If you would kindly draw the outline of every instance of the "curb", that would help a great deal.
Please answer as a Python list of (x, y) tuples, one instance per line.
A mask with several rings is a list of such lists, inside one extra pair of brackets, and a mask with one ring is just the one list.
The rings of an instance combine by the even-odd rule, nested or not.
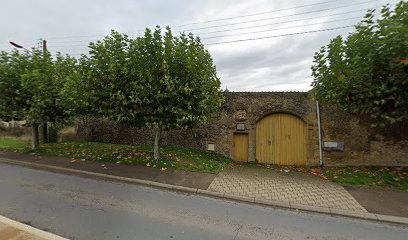
[(2, 223), (10, 227), (15, 228), (19, 230), (43, 239), (46, 240), (69, 240), (66, 238), (64, 238), (54, 234), (38, 229), (22, 223), (15, 221), (0, 215), (0, 223)]
[(303, 211), (326, 214), (329, 214), (333, 216), (340, 216), (389, 223), (408, 225), (408, 218), (388, 215), (384, 215), (365, 212), (357, 212), (326, 207), (322, 207), (305, 205), (289, 202), (291, 201), (276, 201), (239, 196), (226, 193), (212, 192), (212, 191), (168, 184), (151, 181), (105, 174), (86, 171), (43, 164), (27, 162), (2, 158), (0, 158), (0, 162), (23, 166), (60, 171), (67, 173), (71, 173), (102, 178), (108, 180), (114, 180), (129, 183), (134, 183), (147, 186), (164, 189), (202, 195), (212, 197), (242, 202), (289, 209), (297, 211)]

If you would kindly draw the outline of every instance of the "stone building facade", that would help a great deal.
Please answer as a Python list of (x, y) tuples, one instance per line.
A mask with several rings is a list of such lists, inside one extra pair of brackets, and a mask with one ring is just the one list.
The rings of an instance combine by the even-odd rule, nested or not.
[[(260, 162), (259, 152), (262, 146), (268, 146), (267, 142), (263, 145), (257, 137), (260, 130), (256, 128), (262, 120), (269, 116), (277, 114), (293, 116), (299, 123), (304, 125), (304, 131), (300, 135), (305, 138), (304, 142), (306, 161), (305, 165), (317, 165), (319, 161), (319, 144), (316, 108), (316, 102), (312, 101), (308, 93), (304, 92), (225, 92), (226, 102), (220, 111), (212, 115), (207, 124), (190, 130), (172, 130), (163, 132), (161, 142), (165, 146), (179, 146), (195, 148), (215, 152), (232, 158), (236, 158), (235, 136), (239, 134), (244, 135), (247, 139), (247, 151), (244, 151), (246, 161), (252, 162), (256, 161)], [(369, 123), (361, 117), (354, 116), (326, 106), (321, 106), (321, 120), (323, 143), (323, 159), (325, 165), (408, 165), (408, 135), (402, 133), (408, 133), (408, 127), (402, 125), (393, 130), (400, 134), (392, 132), (370, 128)], [(90, 141), (140, 145), (153, 144), (154, 138), (154, 133), (152, 129), (120, 126), (111, 122), (100, 120), (89, 120), (79, 123), (77, 129), (77, 134), (80, 139)], [(281, 137), (287, 141), (291, 142), (289, 134)]]

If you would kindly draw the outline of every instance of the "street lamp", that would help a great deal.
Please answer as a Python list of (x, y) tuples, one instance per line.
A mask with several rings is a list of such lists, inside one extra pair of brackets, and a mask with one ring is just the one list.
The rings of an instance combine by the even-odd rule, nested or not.
[(19, 48), (29, 51), (31, 51), (22, 46), (18, 44), (11, 41), (8, 42), (13, 46), (17, 48)]
[[(13, 46), (17, 48), (23, 49), (27, 51), (32, 52), (32, 51), (24, 47), (23, 46), (12, 41), (9, 41), (9, 43)], [(43, 39), (42, 40), (43, 54), (44, 52), (44, 55), (47, 50), (47, 41)]]

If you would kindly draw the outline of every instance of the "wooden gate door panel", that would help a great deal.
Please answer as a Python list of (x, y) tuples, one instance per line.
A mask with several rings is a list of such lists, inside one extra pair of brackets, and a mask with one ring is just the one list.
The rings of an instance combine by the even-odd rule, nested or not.
[(270, 115), (262, 119), (257, 123), (256, 130), (256, 159), (261, 163), (285, 165), (304, 165), (306, 162), (306, 135), (307, 131), (306, 123), (298, 117), (288, 114), (281, 113)]
[(234, 147), (234, 159), (235, 161), (246, 162), (248, 159), (248, 134), (244, 133), (234, 133), (233, 141)]

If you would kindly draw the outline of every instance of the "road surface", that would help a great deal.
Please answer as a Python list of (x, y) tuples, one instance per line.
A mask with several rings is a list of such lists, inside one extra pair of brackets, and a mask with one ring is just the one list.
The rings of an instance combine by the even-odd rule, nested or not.
[(139, 239), (147, 240), (154, 239), (264, 239), (312, 239), (331, 240), (362, 239), (377, 240), (408, 239), (408, 227), (392, 225), (320, 214), (314, 214), (234, 202), (195, 195), (173, 192), (136, 185), (114, 182), (56, 173), (0, 163), (0, 214), (13, 219), (56, 234), (72, 239), (86, 240)]

